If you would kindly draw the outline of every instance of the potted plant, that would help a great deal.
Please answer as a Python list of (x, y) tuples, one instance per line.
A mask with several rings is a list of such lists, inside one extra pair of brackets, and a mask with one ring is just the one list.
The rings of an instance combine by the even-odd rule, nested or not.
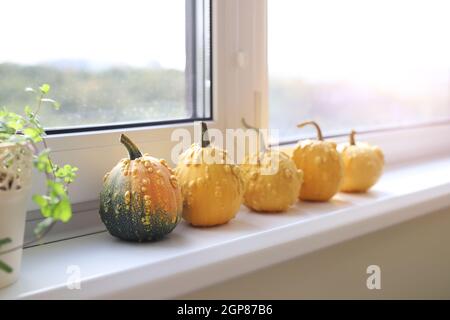
[(56, 221), (67, 222), (73, 216), (67, 190), (68, 185), (74, 180), (77, 169), (69, 165), (59, 166), (52, 162), (45, 138), (45, 131), (39, 120), (39, 112), (44, 104), (51, 104), (54, 108), (59, 109), (59, 103), (47, 97), (51, 87), (47, 84), (43, 84), (39, 89), (27, 88), (26, 91), (34, 93), (38, 99), (34, 109), (26, 105), (23, 116), (10, 111), (5, 106), (0, 111), (0, 289), (16, 281), (19, 275), (21, 261), (26, 215), (26, 205), (31, 186), (32, 166), (46, 176), (46, 194), (41, 195), (37, 194), (32, 197), (34, 202), (39, 206), (41, 212), (45, 219), (40, 222), (34, 230), (36, 238), (40, 240)]

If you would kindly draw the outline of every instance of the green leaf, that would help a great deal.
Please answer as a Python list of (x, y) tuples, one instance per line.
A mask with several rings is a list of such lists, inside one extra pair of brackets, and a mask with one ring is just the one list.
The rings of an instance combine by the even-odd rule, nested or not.
[(3, 112), (0, 116), (0, 122), (2, 123), (2, 127), (3, 127), (8, 131), (14, 131), (14, 132), (22, 129), (26, 123), (26, 120), (21, 116), (15, 113), (5, 111), (7, 112)]
[(57, 196), (67, 197), (66, 196), (66, 191), (64, 185), (61, 183), (55, 182), (50, 180), (46, 182), (48, 183), (47, 184), (52, 193), (53, 193)]
[(48, 156), (49, 154), (49, 150), (45, 149), (36, 157), (35, 158), (33, 162), (36, 169), (41, 172), (47, 173), (51, 173), (53, 170), (52, 164)]
[(59, 220), (63, 222), (66, 222), (70, 220), (72, 216), (72, 211), (70, 202), (68, 198), (69, 197), (65, 197), (60, 200), (60, 201), (55, 207), (52, 217), (57, 220)]
[(5, 239), (0, 239), (0, 247), (7, 244), (11, 243), (13, 241), (9, 238), (3, 238)]
[(47, 182), (48, 189), (48, 193), (46, 196), (38, 195), (34, 195), (33, 199), (39, 206), (41, 210), (42, 215), (48, 218), (52, 218), (56, 221), (66, 222), (70, 220), (72, 216), (72, 211), (70, 202), (67, 193), (65, 186), (61, 183), (49, 180)]
[(43, 140), (41, 134), (42, 136), (43, 131), (39, 128), (29, 127), (30, 128), (25, 128), (23, 131), (24, 135), (25, 135), (29, 138), (34, 142), (37, 143), (42, 141)]
[[(10, 273), (14, 270), (0, 259), (0, 270), (5, 272)], [(0, 247), (9, 243), (11, 243), (11, 239), (9, 238), (3, 238), (5, 239), (0, 239)]]
[(50, 217), (52, 213), (52, 210), (50, 202), (51, 200), (49, 196), (35, 195), (33, 195), (32, 199), (40, 208), (41, 212), (44, 217)]
[(0, 261), (0, 270), (5, 272), (8, 273), (12, 273), (13, 271), (13, 269), (8, 265), (1, 260)]
[[(49, 157), (50, 150), (47, 149), (33, 156), (33, 164), (37, 170), (47, 174), (47, 194), (43, 195), (34, 195), (33, 200), (40, 208), (43, 216), (47, 218), (36, 228), (38, 232), (43, 230), (55, 221), (60, 221), (67, 222), (72, 217), (72, 211), (66, 187), (70, 183), (74, 181), (78, 169), (67, 164), (61, 168), (52, 163)], [(36, 112), (42, 103), (51, 103), (55, 109), (59, 109), (60, 105), (57, 101), (44, 97), (51, 89), (49, 84), (42, 84), (38, 90), (31, 88), (26, 88), (25, 91), (35, 93), (38, 105), (35, 111), (29, 106), (25, 106), (24, 111), (25, 117), (9, 111), (6, 107), (0, 108), (0, 142), (6, 141), (13, 142), (30, 142), (37, 143), (42, 141), (45, 135), (45, 131), (38, 118)]]
[(57, 169), (55, 173), (55, 176), (61, 179), (66, 183), (72, 183), (74, 180), (76, 176), (76, 171), (78, 171), (78, 169), (77, 167), (73, 167), (70, 165), (65, 165), (62, 167)]
[(44, 84), (39, 87), (39, 88), (42, 94), (47, 94), (50, 90), (50, 85), (46, 84)]
[(44, 196), (40, 195), (33, 195), (32, 198), (32, 200), (42, 208), (48, 205), (48, 201)]
[(45, 131), (43, 127), (40, 123), (37, 117), (35, 116), (31, 116), (29, 120), (29, 124), (32, 126), (33, 126), (41, 131), (41, 136), (43, 136), (45, 135)]
[(22, 129), (24, 124), (23, 122), (18, 120), (13, 119), (9, 121), (6, 124), (8, 127), (14, 129), (16, 131), (18, 131)]
[(10, 134), (7, 134), (0, 132), (0, 142), (8, 141), (11, 136)]
[(25, 115), (29, 118), (33, 117), (33, 111), (31, 107), (27, 105), (26, 107), (25, 105), (24, 111)]
[(13, 112), (9, 112), (5, 107), (0, 110), (0, 132), (2, 135), (2, 141), (10, 141), (11, 137), (17, 134), (17, 130), (18, 131), (22, 130), (27, 123), (26, 119), (19, 115)]

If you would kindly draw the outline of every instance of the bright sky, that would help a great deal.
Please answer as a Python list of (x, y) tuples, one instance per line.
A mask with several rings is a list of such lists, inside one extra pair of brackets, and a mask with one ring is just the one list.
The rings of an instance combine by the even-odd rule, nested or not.
[[(434, 73), (450, 68), (450, 1), (444, 0), (269, 0), (269, 66), (271, 74), (277, 76), (295, 76), (312, 80), (349, 78), (358, 81), (391, 81), (393, 85), (409, 78), (410, 73), (419, 72), (433, 77)], [(90, 60), (99, 63), (127, 64), (134, 66), (146, 66), (152, 61), (157, 61), (164, 67), (185, 69), (185, 0), (8, 0), (1, 3), (0, 36), (1, 41), (0, 62), (13, 62), (29, 64), (62, 59)]]
[(444, 0), (269, 0), (269, 68), (272, 76), (291, 77), (299, 77), (319, 81), (323, 79), (347, 79), (360, 82), (381, 82), (399, 85), (407, 79), (411, 86), (411, 77), (418, 74), (435, 79), (437, 74), (441, 80), (448, 82), (450, 69), (450, 1)]
[(10, 0), (1, 2), (0, 35), (1, 43), (0, 62), (35, 63), (64, 59), (85, 59), (97, 62), (125, 64), (136, 66), (147, 66), (152, 60), (157, 61), (164, 67), (184, 69), (185, 65), (185, 0), (179, 0)]

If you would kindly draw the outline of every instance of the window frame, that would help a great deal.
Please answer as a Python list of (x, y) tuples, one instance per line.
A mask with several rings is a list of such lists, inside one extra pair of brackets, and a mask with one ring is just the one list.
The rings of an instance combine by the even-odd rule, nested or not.
[[(266, 129), (269, 124), (267, 46), (267, 0), (211, 0), (211, 52), (212, 84), (211, 88), (212, 112), (211, 119), (207, 121), (209, 126), (223, 131), (228, 128), (242, 128), (241, 119), (244, 118), (250, 123)], [(170, 140), (173, 129), (178, 128), (193, 130), (192, 121), (180, 123), (166, 123), (143, 127), (136, 127), (98, 131), (53, 134), (48, 137), (48, 144), (53, 152), (53, 160), (57, 163), (69, 162), (79, 167), (79, 175), (76, 182), (69, 187), (70, 195), (74, 204), (97, 203), (102, 184), (103, 175), (111, 169), (121, 158), (126, 157), (126, 151), (118, 141), (120, 133), (125, 132), (145, 151), (156, 157), (167, 159), (170, 163), (170, 149), (176, 142)], [(414, 126), (372, 131), (362, 134), (361, 138), (382, 146), (388, 155), (387, 162), (395, 162), (418, 156), (414, 152), (420, 147), (422, 151), (421, 156), (429, 156), (450, 151), (445, 138), (450, 132), (450, 123), (446, 122), (427, 126)], [(42, 176), (35, 174), (33, 182), (32, 193), (44, 192), (46, 186)], [(337, 142), (347, 139), (342, 135), (335, 135)], [(30, 210), (37, 208), (30, 199), (28, 206)], [(293, 144), (297, 141), (288, 141), (283, 144)]]

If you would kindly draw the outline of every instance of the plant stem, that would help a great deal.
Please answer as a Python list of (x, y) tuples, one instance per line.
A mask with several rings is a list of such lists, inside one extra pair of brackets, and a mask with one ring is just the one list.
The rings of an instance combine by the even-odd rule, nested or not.
[[(45, 171), (45, 173), (47, 180), (55, 180), (55, 171), (53, 166), (53, 162), (51, 160), (49, 156), (48, 157), (52, 171), (52, 174), (48, 173), (50, 172)], [(39, 149), (38, 148), (34, 142), (30, 142), (33, 149), (34, 149), (34, 153), (37, 154)], [(43, 142), (45, 150), (46, 149), (48, 149), (48, 147), (46, 143), (44, 138), (43, 137)]]
[[(42, 104), (42, 100), (45, 94), (41, 93), (38, 100), (38, 104), (36, 109), (34, 113), (33, 112), (32, 120), (35, 120), (40, 110)], [(49, 180), (55, 180), (55, 169), (52, 161), (50, 156), (48, 156), (49, 161), (52, 172), (52, 176), (47, 172), (45, 172), (48, 181)], [(49, 149), (46, 141), (44, 137), (42, 137), (42, 141), (45, 149)], [(34, 148), (36, 154), (38, 150), (38, 149), (36, 145), (33, 142), (32, 144)], [(45, 129), (42, 130), (44, 130), (43, 135), (46, 135)]]
[(41, 107), (43, 96), (44, 98), (44, 94), (42, 93), (41, 93), (38, 100), (38, 104), (36, 109), (34, 113), (33, 114), (32, 119), (34, 120), (39, 112)]

